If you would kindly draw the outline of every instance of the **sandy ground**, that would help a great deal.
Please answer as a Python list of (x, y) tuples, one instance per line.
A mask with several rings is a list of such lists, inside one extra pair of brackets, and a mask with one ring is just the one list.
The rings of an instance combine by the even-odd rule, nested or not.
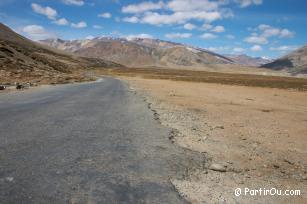
[[(161, 123), (174, 129), (174, 134), (169, 138), (183, 147), (206, 154), (208, 161), (204, 169), (200, 169), (189, 172), (184, 180), (172, 180), (173, 184), (181, 194), (193, 203), (307, 203), (307, 92), (302, 92), (287, 90), (214, 84), (185, 82), (152, 79), (132, 78), (125, 78), (130, 84), (132, 89), (144, 96)], [(260, 194), (253, 196), (249, 194), (244, 195), (245, 188), (252, 190), (263, 189), (270, 190), (274, 188), (281, 191), (288, 190), (300, 190), (300, 196), (272, 196)], [(233, 193), (236, 188), (242, 188), (242, 195), (237, 197)]]

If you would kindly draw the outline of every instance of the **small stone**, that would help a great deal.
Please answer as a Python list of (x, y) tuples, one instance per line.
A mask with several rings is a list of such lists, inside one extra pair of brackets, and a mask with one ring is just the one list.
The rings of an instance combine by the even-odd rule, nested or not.
[(169, 96), (175, 96), (175, 94), (172, 90), (169, 94)]
[(0, 90), (5, 90), (6, 88), (6, 86), (2, 85), (0, 85)]
[(242, 180), (237, 183), (239, 184), (244, 184), (244, 181)]
[(287, 159), (284, 159), (284, 161), (291, 165), (295, 165), (293, 164), (295, 163)]
[(280, 166), (277, 164), (273, 164), (274, 169), (275, 168), (279, 168)]
[(242, 169), (238, 168), (232, 168), (232, 171), (235, 173), (241, 173), (242, 171)]
[(12, 177), (6, 177), (6, 180), (10, 182), (11, 182), (15, 179)]
[(208, 174), (208, 172), (209, 171), (205, 170), (201, 173), (206, 174)]
[(209, 169), (215, 171), (222, 172), (226, 172), (226, 167), (223, 165), (215, 163), (214, 163), (210, 165)]

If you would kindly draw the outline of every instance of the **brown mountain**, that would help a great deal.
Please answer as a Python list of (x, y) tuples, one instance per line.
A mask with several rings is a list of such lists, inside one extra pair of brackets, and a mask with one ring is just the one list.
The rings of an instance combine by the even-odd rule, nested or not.
[(257, 67), (262, 65), (265, 64), (272, 62), (272, 60), (270, 59), (265, 58), (261, 57), (253, 57), (242, 54), (243, 55), (226, 55), (226, 57), (232, 60), (235, 64), (247, 66), (253, 66)]
[(48, 45), (63, 50), (72, 52), (81, 56), (92, 57), (106, 59), (131, 67), (142, 67), (146, 66), (167, 67), (185, 67), (189, 66), (199, 67), (203, 67), (209, 64), (230, 64), (234, 62), (226, 57), (217, 54), (206, 50), (185, 45), (156, 39), (148, 39), (136, 38), (132, 39), (118, 38), (111, 38), (103, 37), (101, 38), (97, 38), (90, 40), (82, 40), (66, 41), (59, 39), (50, 39), (39, 41), (43, 44)]
[[(73, 56), (60, 51), (55, 50), (34, 42), (16, 33), (6, 26), (0, 23), (0, 83), (10, 82), (35, 81), (44, 83), (53, 82), (62, 82), (86, 80), (86, 71), (93, 67), (117, 67), (121, 65), (105, 60)], [(80, 73), (84, 73), (84, 76), (81, 76)]]
[(268, 68), (275, 70), (286, 70), (294, 74), (307, 74), (307, 46), (303, 46), (303, 47), (294, 51), (289, 54), (274, 61), (270, 63), (264, 65), (261, 67)]

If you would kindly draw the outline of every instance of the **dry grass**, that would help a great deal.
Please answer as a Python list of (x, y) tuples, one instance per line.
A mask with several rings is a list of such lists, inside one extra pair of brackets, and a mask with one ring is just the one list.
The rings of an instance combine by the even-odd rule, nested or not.
[(178, 81), (201, 82), (234, 85), (248, 86), (259, 87), (278, 88), (283, 89), (293, 89), (301, 91), (307, 91), (307, 79), (302, 78), (286, 77), (272, 76), (268, 76), (245, 74), (241, 74), (223, 73), (202, 71), (180, 70), (173, 69), (151, 68), (117, 68), (113, 69), (103, 69), (98, 72), (101, 74), (113, 76), (119, 76), (138, 77), (156, 79), (164, 79)]

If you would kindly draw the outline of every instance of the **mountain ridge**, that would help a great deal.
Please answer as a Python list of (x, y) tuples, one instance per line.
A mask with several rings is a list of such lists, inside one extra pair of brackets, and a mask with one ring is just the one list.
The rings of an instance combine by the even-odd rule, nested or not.
[[(168, 67), (179, 66), (183, 67), (196, 66), (200, 67), (212, 64), (234, 64), (248, 66), (258, 67), (264, 64), (271, 62), (272, 60), (259, 57), (252, 57), (245, 55), (222, 55), (200, 47), (179, 43), (157, 39), (149, 38), (123, 38), (102, 36), (104, 37), (98, 37), (91, 39), (68, 40), (56, 39), (48, 39), (40, 41), (40, 43), (83, 56), (87, 56), (109, 59), (128, 66), (164, 66)], [(127, 51), (125, 57), (122, 53), (119, 57), (118, 53), (128, 49), (127, 47), (131, 46), (131, 50)], [(103, 48), (111, 50), (113, 49), (112, 53), (106, 53), (106, 51), (102, 51)], [(138, 53), (135, 57), (130, 55), (134, 52)], [(130, 63), (131, 59), (135, 59), (135, 63)]]
[(87, 80), (88, 77), (79, 75), (79, 72), (86, 72), (88, 69), (96, 67), (120, 67), (121, 65), (105, 60), (75, 56), (44, 46), (36, 42), (34, 42), (18, 34), (5, 25), (0, 22), (0, 81), (9, 83), (19, 81), (28, 81), (35, 80), (44, 83), (56, 82), (65, 83), (68, 81), (78, 81)]
[(305, 45), (300, 48), (280, 58), (279, 58), (272, 62), (264, 65), (261, 67), (275, 70), (285, 70), (291, 73), (296, 74), (307, 74), (307, 45)]
[(272, 59), (269, 59), (261, 57), (252, 57), (245, 54), (233, 55), (235, 54), (230, 54), (228, 55), (224, 55), (229, 58), (233, 60), (235, 64), (243, 65), (248, 66), (253, 66), (258, 67), (265, 64), (269, 63), (273, 61)]
[(224, 56), (212, 52), (204, 49), (173, 42), (156, 39), (138, 38), (131, 38), (133, 39), (122, 38), (98, 37), (93, 39), (67, 41), (59, 39), (49, 39), (40, 41), (40, 43), (77, 54), (81, 56), (94, 57), (99, 58), (108, 59), (127, 66), (150, 66), (173, 67), (180, 66), (178, 67), (194, 66), (198, 67), (205, 66), (209, 64), (232, 64), (233, 61)]

